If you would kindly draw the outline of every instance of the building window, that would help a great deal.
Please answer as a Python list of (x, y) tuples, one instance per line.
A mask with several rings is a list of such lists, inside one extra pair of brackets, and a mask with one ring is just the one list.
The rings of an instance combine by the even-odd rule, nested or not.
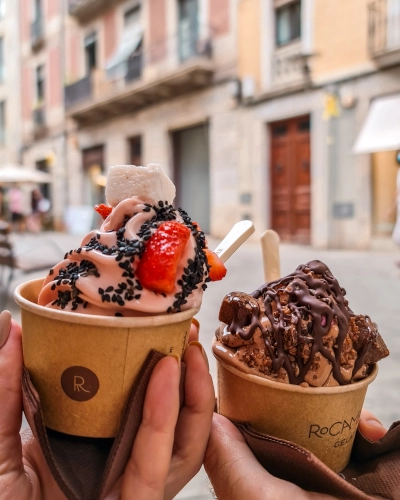
[(0, 101), (0, 145), (5, 145), (6, 133), (6, 115), (5, 117), (6, 106), (5, 101)]
[(198, 34), (199, 29), (198, 22), (198, 0), (179, 0), (178, 8), (179, 22), (179, 56), (181, 61), (184, 61), (197, 54)]
[(85, 56), (86, 72), (87, 76), (92, 70), (96, 68), (97, 64), (97, 38), (96, 33), (92, 33), (85, 37), (84, 44)]
[(141, 19), (141, 5), (139, 4), (128, 10), (124, 13), (124, 24), (125, 28), (133, 25), (137, 25), (140, 24)]
[(295, 1), (276, 9), (276, 44), (278, 47), (289, 43), (300, 38), (301, 34), (301, 0)]
[(2, 37), (0, 37), (0, 83), (3, 83), (4, 81), (4, 38)]
[(141, 5), (139, 4), (124, 12), (124, 25), (121, 36), (120, 42), (115, 53), (109, 60), (106, 65), (106, 69), (108, 78), (114, 80), (125, 78), (128, 83), (141, 77), (142, 69), (142, 53), (143, 29), (141, 14)]
[(34, 21), (39, 21), (42, 17), (42, 1), (40, 0), (34, 0)]
[(130, 156), (129, 160), (131, 165), (141, 166), (142, 164), (142, 143), (141, 136), (136, 136), (129, 139), (129, 150)]
[(3, 19), (5, 17), (6, 9), (6, 0), (0, 0), (0, 19)]
[[(38, 170), (45, 173), (50, 173), (49, 165), (47, 159), (41, 159), (43, 160), (38, 160), (35, 165), (37, 170)], [(50, 190), (50, 185), (47, 183), (43, 184), (40, 184), (40, 191), (44, 198), (49, 199), (50, 199), (51, 195)]]
[(44, 99), (45, 90), (44, 73), (44, 67), (45, 66), (41, 65), (36, 68), (36, 94), (37, 104), (40, 105), (43, 103)]

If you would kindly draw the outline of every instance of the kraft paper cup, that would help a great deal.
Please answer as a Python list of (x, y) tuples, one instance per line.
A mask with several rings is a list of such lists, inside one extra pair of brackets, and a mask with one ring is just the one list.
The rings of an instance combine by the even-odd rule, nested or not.
[(335, 472), (339, 472), (345, 468), (349, 461), (361, 411), (368, 385), (376, 378), (378, 369), (375, 364), (371, 373), (366, 379), (350, 385), (326, 388), (307, 388), (277, 382), (242, 372), (217, 358), (218, 376), (218, 412), (231, 420), (251, 424), (256, 430), (300, 445), (313, 453)]
[(21, 308), (24, 362), (40, 398), (45, 425), (51, 429), (68, 434), (79, 436), (105, 438), (116, 436), (126, 401), (135, 379), (150, 351), (154, 349), (164, 354), (177, 353), (182, 356), (185, 350), (192, 318), (199, 310), (191, 309), (180, 313), (146, 317), (107, 317), (86, 315), (61, 311), (37, 305), (37, 299), (43, 283), (43, 278), (21, 284), (15, 291), (15, 300)]

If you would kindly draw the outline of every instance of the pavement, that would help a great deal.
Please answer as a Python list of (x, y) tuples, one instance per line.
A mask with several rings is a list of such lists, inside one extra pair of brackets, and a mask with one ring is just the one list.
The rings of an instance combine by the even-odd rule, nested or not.
[[(297, 245), (281, 245), (281, 274), (285, 275), (291, 272), (300, 264), (316, 258), (325, 262), (339, 282), (346, 290), (350, 306), (355, 313), (367, 314), (379, 325), (379, 329), (391, 353), (390, 357), (379, 363), (379, 373), (375, 382), (369, 387), (365, 403), (365, 407), (376, 414), (387, 427), (400, 418), (400, 334), (399, 330), (400, 316), (399, 306), (400, 288), (400, 269), (396, 267), (395, 262), (399, 256), (393, 251), (372, 251), (368, 252), (337, 250), (318, 250), (310, 247)], [(233, 255), (227, 263), (228, 274), (224, 280), (210, 285), (204, 296), (202, 308), (198, 315), (201, 326), (200, 338), (209, 357), (211, 374), (216, 382), (216, 364), (211, 352), (211, 342), (218, 323), (218, 313), (221, 300), (227, 293), (233, 290), (251, 292), (263, 283), (261, 248), (257, 243), (247, 242)], [(50, 258), (61, 259), (67, 250), (79, 246), (80, 236), (57, 233), (44, 233), (40, 235), (13, 235), (16, 250), (26, 255), (39, 249), (44, 259)], [(178, 495), (177, 499), (204, 500), (212, 498), (206, 473), (202, 470)], [(16, 286), (26, 280), (43, 275), (43, 270), (28, 274), (16, 274), (11, 284), (9, 295), (6, 299), (6, 306), (12, 313), (15, 319), (19, 319), (19, 311), (12, 298), (12, 293)], [(218, 242), (209, 237), (210, 248), (215, 248)]]

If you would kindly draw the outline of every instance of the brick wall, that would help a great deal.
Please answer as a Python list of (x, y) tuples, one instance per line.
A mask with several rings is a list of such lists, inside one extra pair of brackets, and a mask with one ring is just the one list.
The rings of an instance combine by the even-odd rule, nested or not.
[(62, 91), (61, 68), (61, 52), (59, 47), (54, 47), (49, 50), (48, 57), (48, 76), (49, 80), (48, 85), (48, 100), (47, 100), (49, 108), (57, 107), (61, 104), (62, 100)]
[(108, 11), (104, 16), (104, 32), (104, 60), (107, 61), (114, 53), (116, 49), (117, 39), (117, 24), (116, 13), (115, 9)]
[(215, 36), (223, 35), (229, 32), (230, 26), (230, 4), (230, 0), (209, 0), (209, 23), (212, 30), (212, 35)]
[(149, 50), (149, 55), (151, 62), (155, 62), (161, 60), (165, 57), (167, 45), (166, 44), (167, 29), (166, 22), (166, 0), (150, 0), (149, 9), (149, 38), (148, 43), (145, 39), (146, 50)]

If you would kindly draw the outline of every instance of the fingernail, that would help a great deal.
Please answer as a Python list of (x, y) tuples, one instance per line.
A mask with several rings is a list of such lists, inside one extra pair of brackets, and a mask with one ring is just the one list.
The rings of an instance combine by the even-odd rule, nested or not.
[(12, 317), (10, 312), (8, 310), (4, 310), (0, 315), (0, 350), (4, 346), (7, 341), (9, 335)]
[(209, 369), (209, 365), (208, 358), (203, 347), (201, 343), (197, 341), (193, 341), (191, 342), (190, 342), (188, 347), (194, 346), (201, 350), (202, 355), (206, 362)]
[(376, 419), (370, 419), (366, 421), (366, 425), (370, 426), (371, 427), (380, 427), (384, 428), (383, 424), (378, 420)]
[(194, 324), (197, 328), (199, 334), (200, 331), (200, 325), (199, 321), (195, 318), (192, 318), (192, 324)]
[(181, 358), (178, 354), (174, 353), (172, 353), (168, 355), (170, 356), (168, 357), (172, 357), (176, 359), (178, 363), (179, 369), (181, 365)]

